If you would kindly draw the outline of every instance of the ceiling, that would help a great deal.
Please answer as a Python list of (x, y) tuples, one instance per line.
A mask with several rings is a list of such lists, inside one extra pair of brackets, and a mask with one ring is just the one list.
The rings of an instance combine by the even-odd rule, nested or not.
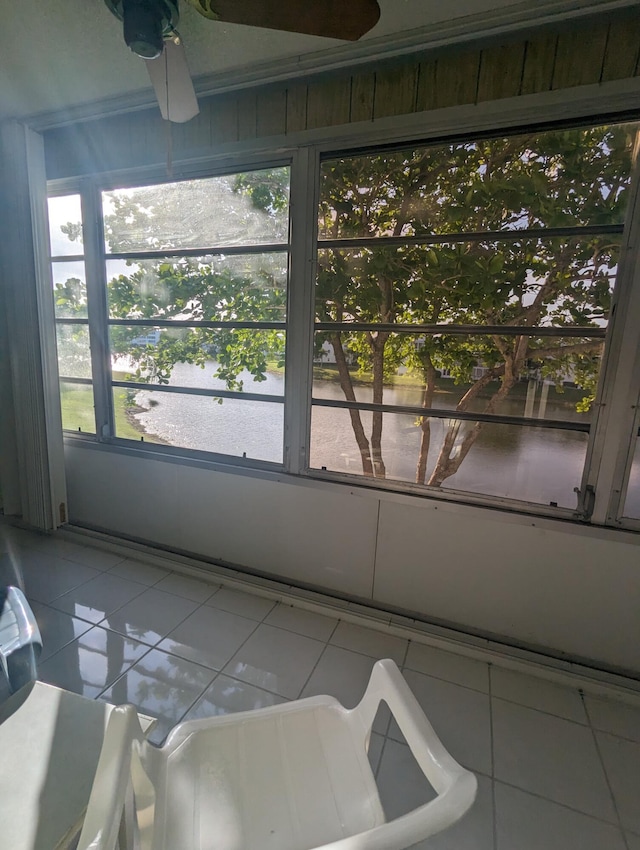
[[(190, 68), (201, 92), (206, 81), (211, 88), (243, 73), (245, 78), (268, 79), (270, 70), (286, 66), (291, 74), (297, 66), (307, 71), (327, 65), (391, 55), (418, 49), (438, 36), (442, 40), (457, 38), (456, 34), (506, 29), (538, 22), (631, 5), (631, 0), (537, 0), (536, 4), (519, 0), (386, 0), (379, 0), (382, 14), (377, 25), (356, 45), (322, 38), (214, 22), (204, 19), (192, 8), (182, 3), (180, 28), (187, 51)], [(152, 96), (144, 63), (127, 49), (122, 40), (121, 25), (110, 13), (102, 0), (0, 0), (3, 22), (0, 31), (0, 66), (3, 83), (0, 92), (0, 120), (53, 112), (140, 92), (139, 102), (151, 103)]]

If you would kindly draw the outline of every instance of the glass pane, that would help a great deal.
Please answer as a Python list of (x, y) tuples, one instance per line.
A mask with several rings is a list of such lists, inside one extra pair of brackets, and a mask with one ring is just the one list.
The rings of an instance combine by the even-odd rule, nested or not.
[[(447, 335), (390, 334), (384, 339), (379, 335), (361, 331), (349, 333), (315, 332), (313, 398), (347, 400), (353, 398), (361, 402), (445, 409), (492, 413), (499, 415), (581, 422), (591, 422), (590, 410), (596, 387), (604, 342), (599, 339), (548, 337), (514, 337)], [(376, 351), (383, 368), (373, 373)], [(504, 381), (505, 372), (514, 377), (513, 383)]]
[(60, 392), (63, 429), (73, 431), (95, 434), (95, 423), (93, 385), (84, 385), (60, 381)]
[[(177, 447), (281, 463), (283, 458), (283, 428), (284, 404), (230, 399), (219, 400), (207, 397), (152, 391), (124, 391), (131, 394), (129, 401), (137, 406), (132, 409), (132, 423), (144, 436), (145, 440), (166, 443)], [(117, 423), (116, 436), (123, 436)]]
[(495, 139), (448, 143), (412, 149), (336, 158), (323, 162), (321, 169), (319, 232), (321, 239), (438, 234), (594, 224), (622, 223), (627, 201), (632, 152), (638, 124), (556, 130)]
[(85, 266), (83, 260), (74, 262), (52, 262), (52, 279), (53, 283), (55, 316), (59, 318), (87, 318), (87, 300)]
[(110, 330), (113, 380), (142, 381), (178, 386), (250, 392), (283, 396), (284, 390), (285, 332), (275, 330), (178, 328), (167, 328), (112, 326)]
[(82, 231), (82, 216), (80, 195), (69, 195), (58, 197), (52, 197), (48, 199), (48, 210), (51, 256), (59, 256), (80, 255), (84, 254)]
[(383, 246), (335, 250), (319, 249), (316, 297), (316, 316), (318, 321), (419, 323), (424, 324), (502, 324), (606, 326), (619, 257), (620, 236), (580, 238), (525, 239), (507, 242), (448, 243), (431, 246)]
[(134, 263), (118, 260), (107, 261), (107, 287), (110, 318), (149, 318), (221, 321), (257, 321), (286, 322), (288, 254), (284, 251), (262, 254), (222, 256), (139, 261)]
[(288, 241), (289, 169), (282, 167), (202, 179), (115, 190), (103, 193), (106, 253), (270, 243), (283, 243)]
[[(418, 417), (400, 414), (382, 414), (382, 433), (378, 471), (389, 480), (423, 483), (443, 488), (559, 506), (572, 509), (576, 507), (574, 488), (580, 485), (587, 444), (587, 434), (531, 427), (485, 424), (439, 419), (424, 420), (425, 434)], [(311, 467), (358, 475), (365, 474), (364, 468), (369, 457), (368, 476), (376, 458), (371, 459), (368, 447), (362, 454), (356, 441), (355, 429), (361, 425), (367, 448), (371, 442), (373, 413), (358, 412), (355, 424), (349, 410), (315, 407), (312, 411)], [(451, 472), (464, 452), (456, 472)]]
[[(154, 434), (147, 431), (138, 419), (138, 415), (145, 412), (146, 408), (139, 406), (136, 401), (137, 394), (135, 390), (129, 390), (117, 387), (113, 391), (113, 397), (115, 428), (116, 435), (120, 438), (155, 443), (165, 443), (166, 441)], [(118, 375), (114, 375), (114, 379), (118, 379)]]
[(66, 377), (92, 378), (90, 346), (89, 342), (89, 331), (87, 325), (74, 325), (56, 324), (59, 375)]
[(632, 463), (627, 490), (623, 516), (633, 518), (640, 519), (640, 439), (636, 439), (636, 443)]

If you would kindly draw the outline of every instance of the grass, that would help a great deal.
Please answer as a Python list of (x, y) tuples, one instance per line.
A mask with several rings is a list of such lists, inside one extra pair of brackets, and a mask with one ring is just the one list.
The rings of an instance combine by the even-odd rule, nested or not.
[[(92, 387), (77, 384), (61, 383), (61, 402), (63, 429), (95, 434), (95, 423), (93, 393)], [(136, 427), (133, 413), (137, 410), (127, 403), (127, 390), (120, 388), (114, 388), (114, 410), (116, 434), (119, 438), (129, 439), (138, 441), (144, 436), (146, 442), (161, 442), (158, 438), (147, 434), (141, 424)], [(114, 378), (119, 380), (120, 376), (114, 373)]]

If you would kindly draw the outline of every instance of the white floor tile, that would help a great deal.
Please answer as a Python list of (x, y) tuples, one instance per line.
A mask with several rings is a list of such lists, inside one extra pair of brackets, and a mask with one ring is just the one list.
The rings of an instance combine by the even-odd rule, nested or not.
[(211, 583), (200, 581), (191, 577), (175, 573), (171, 573), (155, 585), (156, 589), (171, 593), (200, 603), (204, 603), (208, 599), (220, 588), (219, 584)]
[[(301, 696), (329, 695), (335, 697), (347, 708), (352, 708), (359, 703), (367, 687), (375, 660), (367, 656), (329, 645), (325, 649), (309, 680), (303, 690)], [(386, 706), (382, 705), (373, 725), (373, 730), (383, 735), (386, 734), (389, 723), (390, 714)]]
[(320, 660), (314, 670), (302, 693), (303, 697), (322, 695), (330, 695), (336, 698), (347, 708), (353, 708), (361, 700), (371, 675), (374, 660), (366, 656), (329, 645), (325, 650)]
[(206, 604), (216, 608), (248, 618), (260, 621), (273, 609), (276, 603), (272, 600), (245, 592), (226, 587), (222, 587), (208, 600)]
[(415, 845), (411, 850), (494, 850), (492, 783), (487, 777), (477, 775), (478, 791), (476, 799), (471, 808), (461, 820), (442, 832)]
[(487, 693), (489, 689), (489, 667), (487, 663), (433, 647), (411, 641), (409, 647), (405, 664), (405, 668)]
[(628, 850), (640, 850), (640, 835), (626, 832), (625, 835), (628, 847)]
[(338, 623), (336, 619), (280, 602), (267, 616), (264, 621), (265, 623), (315, 639), (327, 642)]
[(224, 671), (234, 678), (240, 679), (290, 699), (297, 698), (310, 675), (324, 648), (321, 642), (277, 628), (261, 624), (225, 667)]
[(80, 563), (84, 563), (84, 560), (79, 560), (79, 556), (83, 554), (85, 549), (84, 545), (55, 536), (46, 535), (34, 537), (31, 544), (33, 548), (37, 549), (49, 555), (53, 555)]
[(376, 659), (391, 658), (401, 667), (403, 663), (409, 641), (396, 636), (345, 621), (341, 621), (331, 637), (330, 643), (341, 648), (364, 654)]
[(500, 850), (626, 850), (621, 833), (617, 827), (506, 785), (495, 782), (497, 843)]
[(100, 698), (115, 704), (132, 703), (143, 713), (159, 719), (149, 738), (153, 743), (161, 743), (174, 725), (180, 721), (186, 712), (207, 687), (215, 674), (210, 670), (183, 659), (153, 649), (103, 693)]
[(591, 724), (595, 729), (635, 741), (640, 743), (640, 707), (618, 701), (607, 699), (585, 694), (585, 703)]
[(527, 675), (521, 673), (498, 667), (494, 665), (491, 669), (491, 677), (492, 695), (507, 700), (561, 717), (584, 724), (588, 722), (581, 696), (578, 690), (562, 686), (541, 678)]
[[(491, 776), (492, 763), (491, 758), (491, 738), (489, 697), (477, 691), (412, 671), (406, 671), (404, 675), (406, 680), (436, 732), (453, 757), (467, 768)], [(396, 740), (402, 740), (401, 732), (393, 719), (388, 734)]]
[(287, 702), (284, 698), (241, 681), (220, 674), (207, 689), (185, 716), (183, 720), (191, 720), (217, 716), (238, 712), (254, 710)]
[(221, 670), (257, 627), (256, 621), (234, 614), (202, 606), (194, 612), (178, 626), (160, 643), (159, 648), (208, 667), (214, 670)]
[(114, 566), (109, 570), (110, 574), (115, 575), (150, 586), (154, 585), (162, 579), (169, 575), (169, 570), (165, 569), (133, 559), (125, 559)]
[(41, 552), (37, 552), (37, 559), (30, 560), (22, 564), (22, 573), (24, 580), (25, 591), (28, 598), (39, 602), (48, 603), (71, 590), (98, 576), (100, 572), (91, 568), (55, 557), (45, 555)]
[(623, 828), (631, 831), (640, 834), (640, 744), (597, 731), (596, 736), (606, 771), (612, 790)]
[(156, 644), (197, 608), (198, 603), (150, 588), (110, 615), (101, 623), (104, 627), (114, 629), (122, 634), (151, 645)]
[(87, 631), (92, 627), (91, 622), (77, 619), (65, 613), (48, 606), (35, 602), (30, 603), (40, 630), (43, 644), (40, 661), (44, 661), (63, 647)]
[(43, 681), (91, 698), (95, 697), (111, 684), (145, 654), (150, 649), (147, 645), (124, 637), (116, 632), (94, 627), (77, 639), (63, 648), (39, 667), (39, 678)]
[(89, 621), (97, 623), (114, 611), (141, 594), (147, 589), (145, 585), (127, 580), (108, 573), (102, 573), (92, 580), (55, 600), (51, 603), (55, 608)]
[(387, 738), (383, 751), (376, 779), (380, 797), (387, 820), (391, 820), (401, 816), (426, 803), (437, 795), (416, 762), (408, 746)]
[(99, 570), (105, 571), (110, 569), (122, 561), (126, 560), (126, 556), (120, 553), (115, 552), (91, 546), (83, 546), (69, 552), (64, 556), (69, 560), (87, 565)]
[(493, 711), (495, 778), (595, 817), (615, 823), (616, 817), (607, 783), (593, 739), (592, 731), (587, 727), (544, 713), (498, 699), (493, 699)]

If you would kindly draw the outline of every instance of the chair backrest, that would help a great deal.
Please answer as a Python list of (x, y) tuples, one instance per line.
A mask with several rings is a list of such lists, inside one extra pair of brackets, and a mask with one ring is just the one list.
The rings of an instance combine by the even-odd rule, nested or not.
[[(146, 746), (135, 709), (130, 705), (114, 709), (109, 720), (78, 849), (79, 850), (152, 850), (156, 793), (145, 771), (145, 766), (154, 760), (160, 766), (186, 735), (205, 733), (209, 728), (247, 723), (251, 717), (281, 715), (283, 728), (294, 712), (314, 711), (323, 700), (336, 706), (355, 744), (366, 752), (376, 711), (382, 701), (389, 706), (418, 764), (437, 794), (436, 798), (401, 817), (323, 846), (321, 850), (402, 850), (446, 828), (463, 816), (475, 799), (477, 784), (475, 776), (457, 763), (443, 746), (394, 662), (388, 659), (376, 662), (366, 691), (359, 705), (350, 710), (343, 709), (332, 699), (318, 697), (236, 715), (191, 722), (176, 728), (162, 750)], [(154, 770), (154, 780), (163, 786), (162, 771)], [(163, 787), (162, 794), (172, 793)], [(163, 821), (159, 812), (158, 825)]]

